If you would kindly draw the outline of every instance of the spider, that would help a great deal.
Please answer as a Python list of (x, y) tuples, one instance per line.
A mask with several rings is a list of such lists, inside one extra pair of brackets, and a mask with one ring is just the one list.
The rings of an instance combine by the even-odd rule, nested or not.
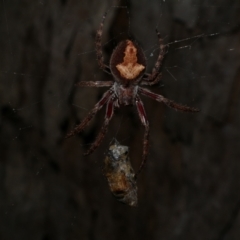
[(146, 58), (142, 49), (133, 41), (128, 39), (120, 42), (114, 50), (111, 56), (109, 66), (104, 63), (101, 39), (102, 38), (103, 28), (107, 12), (103, 16), (98, 30), (96, 34), (96, 54), (99, 67), (105, 72), (113, 76), (113, 81), (82, 81), (76, 84), (76, 86), (85, 87), (110, 87), (110, 89), (106, 91), (100, 100), (82, 121), (82, 122), (67, 134), (65, 138), (68, 138), (83, 131), (86, 128), (90, 121), (103, 106), (106, 105), (106, 111), (103, 125), (95, 140), (85, 154), (86, 155), (90, 154), (100, 145), (107, 131), (109, 123), (114, 113), (114, 108), (119, 107), (122, 105), (135, 105), (141, 122), (145, 129), (143, 141), (143, 150), (142, 161), (136, 176), (140, 173), (147, 159), (149, 148), (149, 124), (144, 107), (143, 103), (139, 95), (141, 94), (154, 100), (161, 102), (174, 109), (185, 112), (198, 112), (198, 109), (178, 104), (173, 101), (168, 99), (161, 95), (152, 92), (141, 86), (151, 86), (157, 84), (160, 80), (162, 76), (160, 70), (168, 45), (164, 45), (160, 33), (156, 28), (156, 33), (158, 38), (160, 51), (154, 67), (153, 68), (151, 74), (145, 73), (146, 67)]

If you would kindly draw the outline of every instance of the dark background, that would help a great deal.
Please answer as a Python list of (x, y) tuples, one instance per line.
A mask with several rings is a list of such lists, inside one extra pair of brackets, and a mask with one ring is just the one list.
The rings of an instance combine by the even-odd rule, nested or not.
[[(62, 0), (57, 1), (1, 0), (0, 5), (0, 224), (0, 240), (20, 240), (131, 239), (200, 240), (204, 239), (219, 240), (240, 240), (240, 235), (240, 83), (240, 2), (236, 0), (201, 1), (135, 0), (125, 2), (105, 1)], [(109, 11), (104, 27), (103, 41), (106, 64), (116, 43), (131, 33), (143, 48), (148, 59), (148, 72), (152, 68), (158, 53), (158, 43), (154, 27), (159, 28), (166, 43), (171, 44), (162, 69), (163, 79), (159, 85), (150, 89), (178, 102), (200, 108), (202, 112), (195, 114), (180, 113), (142, 96), (150, 123), (150, 148), (149, 159), (138, 181), (139, 203), (137, 209), (126, 206), (114, 199), (102, 174), (102, 164), (110, 142), (115, 136), (122, 144), (130, 146), (130, 158), (136, 170), (141, 162), (143, 131), (134, 107), (127, 107), (117, 110), (102, 145), (89, 157), (82, 156), (100, 129), (104, 118), (104, 109), (100, 112), (84, 132), (67, 140), (62, 140), (67, 132), (83, 119), (106, 89), (73, 87), (77, 81), (112, 80), (97, 67), (94, 42), (96, 30), (106, 9)], [(128, 8), (113, 7), (122, 5)]]

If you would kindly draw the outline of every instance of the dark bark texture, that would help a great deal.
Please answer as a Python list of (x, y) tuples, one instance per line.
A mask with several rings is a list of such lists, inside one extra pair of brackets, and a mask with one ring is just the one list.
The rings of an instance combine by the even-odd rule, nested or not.
[[(201, 1), (197, 0), (167, 1), (157, 0), (133, 0), (121, 3), (112, 1), (63, 0), (59, 1), (1, 0), (0, 6), (0, 240), (38, 240), (115, 239), (216, 240), (240, 240), (240, 48), (240, 4), (238, 0)], [(100, 111), (83, 133), (64, 141), (64, 136), (82, 120), (107, 89), (74, 87), (75, 83), (81, 81), (109, 81), (113, 78), (99, 70), (96, 60), (95, 45), (95, 34), (105, 10), (109, 10), (104, 26), (103, 41), (104, 56), (107, 64), (114, 46), (123, 38), (130, 36), (137, 40), (144, 50), (148, 60), (148, 72), (152, 69), (158, 53), (158, 42), (155, 31), (156, 25), (169, 47), (162, 69), (163, 77), (160, 84), (151, 90), (177, 102), (202, 109), (200, 113), (192, 114), (178, 112), (152, 100), (142, 97), (150, 124), (150, 146), (149, 159), (138, 179), (138, 207), (134, 208), (121, 204), (112, 196), (102, 173), (103, 161), (110, 142), (115, 136), (121, 143), (130, 147), (130, 158), (135, 170), (140, 166), (144, 130), (137, 115), (135, 107), (127, 106), (116, 110), (106, 137), (100, 147), (90, 156), (83, 156), (100, 129), (104, 119), (105, 108)], [(128, 8), (113, 7), (122, 5)]]

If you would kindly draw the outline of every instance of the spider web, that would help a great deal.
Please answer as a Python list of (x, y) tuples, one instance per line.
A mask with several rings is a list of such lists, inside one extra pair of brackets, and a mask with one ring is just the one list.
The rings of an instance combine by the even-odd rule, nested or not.
[[(109, 80), (113, 78), (101, 72), (97, 66), (95, 50), (95, 33), (104, 12), (109, 10), (104, 27), (103, 45), (105, 61), (108, 62), (113, 49), (120, 40), (126, 37), (133, 37), (143, 47), (148, 63), (148, 69), (150, 73), (158, 54), (158, 43), (155, 31), (157, 26), (169, 48), (162, 69), (163, 77), (160, 84), (150, 90), (184, 104), (201, 108), (201, 113), (196, 116), (178, 113), (142, 96), (150, 123), (150, 155), (146, 174), (156, 174), (154, 167), (164, 170), (164, 164), (178, 154), (177, 150), (165, 152), (173, 142), (185, 146), (182, 153), (185, 162), (197, 155), (189, 152), (188, 148), (199, 135), (194, 134), (202, 129), (207, 132), (213, 126), (222, 126), (224, 121), (235, 122), (236, 105), (238, 101), (239, 85), (235, 78), (238, 74), (234, 70), (239, 64), (239, 49), (238, 40), (239, 24), (236, 20), (236, 8), (240, 8), (237, 1), (209, 1), (204, 2), (185, 0), (172, 2), (168, 1), (132, 1), (118, 2), (106, 1), (100, 6), (96, 0), (90, 8), (88, 3), (80, 0), (74, 4), (63, 0), (53, 4), (47, 1), (23, 2), (1, 0), (0, 5), (0, 36), (0, 74), (1, 114), (0, 118), (1, 140), (1, 166), (0, 175), (2, 180), (0, 197), (3, 201), (1, 210), (5, 213), (1, 220), (10, 223), (17, 212), (28, 207), (35, 213), (39, 209), (36, 203), (44, 194), (42, 188), (42, 181), (54, 182), (57, 174), (64, 176), (60, 186), (65, 186), (65, 193), (56, 193), (59, 198), (66, 193), (70, 184), (74, 191), (97, 184), (102, 177), (98, 166), (95, 170), (96, 163), (100, 166), (110, 143), (113, 138), (130, 147), (130, 155), (136, 170), (141, 162), (143, 130), (134, 107), (120, 108), (116, 113), (110, 124), (108, 133), (99, 149), (88, 158), (83, 158), (82, 154), (94, 140), (104, 120), (105, 108), (101, 110), (82, 134), (64, 142), (63, 138), (66, 133), (82, 120), (107, 89), (91, 88), (78, 88), (73, 85), (79, 81), (89, 81)], [(231, 200), (234, 207), (232, 214), (219, 232), (219, 236), (226, 236), (234, 224), (238, 211), (238, 201)], [(79, 218), (77, 213), (69, 211), (63, 225), (71, 223), (71, 231), (77, 231)], [(214, 133), (219, 136), (227, 132), (239, 143), (238, 133), (231, 124), (222, 130), (215, 128)], [(174, 230), (175, 236), (182, 233), (187, 220), (183, 220)], [(33, 194), (27, 200), (22, 197), (28, 189)], [(211, 159), (211, 143), (204, 148)], [(3, 239), (11, 235), (10, 230), (3, 230)], [(204, 155), (198, 150), (199, 162), (205, 161)], [(101, 194), (100, 190), (96, 190), (93, 199), (98, 199)], [(20, 232), (20, 223), (16, 222), (16, 233)], [(23, 234), (19, 239), (32, 239)], [(86, 193), (86, 198), (91, 200), (90, 193)], [(159, 239), (166, 237), (159, 233)], [(196, 174), (194, 166), (192, 175)], [(220, 17), (216, 18), (216, 11)], [(192, 176), (195, 182), (199, 181)]]

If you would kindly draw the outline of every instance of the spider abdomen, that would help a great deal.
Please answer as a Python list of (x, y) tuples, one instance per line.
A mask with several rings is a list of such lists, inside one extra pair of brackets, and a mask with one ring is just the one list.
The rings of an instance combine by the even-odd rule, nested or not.
[(117, 81), (123, 84), (136, 83), (143, 75), (145, 71), (146, 67), (146, 60), (143, 52), (141, 48), (136, 44), (130, 40), (126, 40), (121, 42), (120, 42), (113, 52), (110, 61), (110, 68), (112, 73)]

